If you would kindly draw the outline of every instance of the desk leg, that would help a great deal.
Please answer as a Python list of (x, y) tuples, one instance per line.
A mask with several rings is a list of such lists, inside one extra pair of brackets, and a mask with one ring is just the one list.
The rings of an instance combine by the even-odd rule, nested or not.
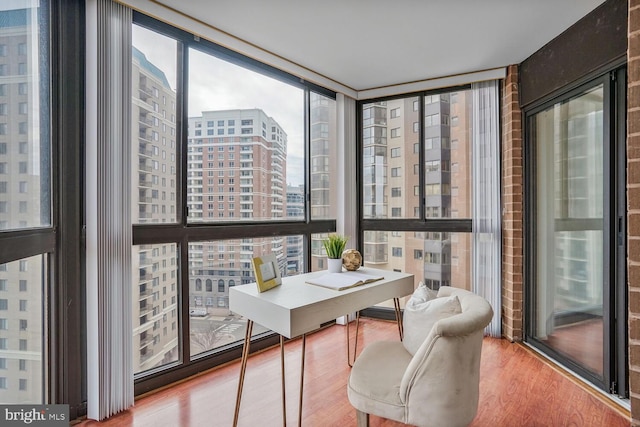
[(298, 422), (298, 426), (301, 427), (302, 423), (302, 415), (303, 395), (304, 375), (305, 353), (306, 338), (306, 334), (302, 334), (302, 347), (301, 352), (302, 350), (301, 361), (301, 371), (300, 386), (299, 407)]
[(281, 376), (282, 398), (283, 422), (283, 426), (286, 427), (286, 404), (285, 381), (285, 365), (284, 342), (284, 337), (280, 334), (280, 342), (281, 364)]
[(356, 333), (354, 347), (354, 351), (353, 362), (351, 361), (350, 352), (350, 347), (349, 318), (349, 314), (346, 315), (346, 338), (347, 356), (347, 360), (349, 367), (352, 367), (355, 362), (357, 349), (358, 338), (359, 324), (360, 313), (358, 310), (356, 313)]
[(399, 335), (401, 342), (403, 339), (403, 322), (399, 299), (397, 297), (393, 299), (394, 301), (394, 306), (397, 324), (398, 325)]
[(243, 348), (240, 375), (237, 393), (234, 416), (233, 426), (236, 427), (238, 422), (239, 412), (241, 400), (247, 361), (249, 353), (250, 343), (252, 333), (253, 321), (251, 320), (247, 320), (247, 324)]

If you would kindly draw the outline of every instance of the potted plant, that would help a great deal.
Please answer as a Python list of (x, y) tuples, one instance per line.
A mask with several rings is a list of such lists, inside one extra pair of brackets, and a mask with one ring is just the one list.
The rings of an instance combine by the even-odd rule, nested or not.
[(341, 272), (342, 266), (342, 254), (345, 248), (348, 238), (348, 237), (336, 233), (330, 234), (323, 241), (323, 245), (327, 254), (328, 260), (328, 272)]

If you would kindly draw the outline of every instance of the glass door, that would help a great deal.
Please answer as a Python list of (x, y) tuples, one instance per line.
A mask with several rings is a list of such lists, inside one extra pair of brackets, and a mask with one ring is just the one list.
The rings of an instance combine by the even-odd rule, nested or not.
[(530, 204), (529, 217), (530, 229), (528, 250), (532, 256), (528, 267), (529, 286), (527, 304), (527, 341), (561, 363), (608, 391), (615, 381), (616, 353), (627, 348), (615, 348), (615, 297), (618, 280), (615, 263), (617, 234), (616, 181), (615, 120), (611, 119), (615, 111), (615, 83), (610, 83), (608, 76), (576, 90), (559, 100), (546, 104), (527, 116), (531, 144), (528, 159), (532, 166), (528, 188)]

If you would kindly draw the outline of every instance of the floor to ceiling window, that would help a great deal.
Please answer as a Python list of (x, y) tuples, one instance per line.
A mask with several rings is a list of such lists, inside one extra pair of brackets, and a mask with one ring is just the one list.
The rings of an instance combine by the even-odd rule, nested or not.
[(452, 90), (425, 93), (407, 97), (367, 101), (360, 103), (361, 131), (362, 217), (361, 221), (363, 254), (366, 265), (378, 268), (408, 272), (434, 290), (444, 285), (471, 289), (471, 206), (472, 198), (471, 175), (471, 121), (472, 91), (466, 87)]
[(528, 341), (564, 363), (607, 391), (625, 395), (626, 367), (619, 364), (619, 357), (626, 355), (626, 339), (618, 336), (618, 322), (626, 324), (624, 310), (618, 312), (615, 307), (627, 307), (624, 298), (620, 299), (618, 289), (625, 286), (624, 274), (617, 269), (619, 247), (625, 248), (621, 234), (623, 223), (620, 207), (624, 210), (624, 194), (615, 190), (624, 185), (624, 177), (616, 174), (621, 164), (619, 160), (619, 128), (616, 79), (624, 79), (624, 71), (608, 74), (542, 105), (527, 114), (527, 125), (532, 144), (529, 151), (531, 220), (530, 237), (531, 258), (530, 271), (532, 278), (528, 308)]
[(0, 403), (46, 403), (48, 398), (47, 366), (46, 337), (49, 332), (45, 325), (49, 321), (48, 298), (51, 281), (50, 268), (55, 247), (52, 212), (52, 174), (50, 108), (49, 11), (47, 2), (34, 3), (25, 1), (15, 1), (0, 6), (0, 334)]
[[(271, 253), (275, 254), (283, 277), (322, 267), (326, 254), (316, 250), (321, 236), (336, 229), (336, 165), (331, 160), (336, 151), (336, 107), (335, 94), (156, 21), (140, 14), (134, 14), (132, 72), (132, 154), (134, 241), (134, 316), (133, 334), (137, 394), (238, 356), (247, 321), (229, 310), (229, 288), (254, 281), (251, 258)], [(252, 333), (263, 341), (269, 332), (255, 327)]]
[[(176, 102), (177, 68), (176, 54), (163, 56), (162, 62), (151, 62), (147, 56), (157, 51), (177, 52), (176, 40), (138, 26), (133, 26), (132, 68), (132, 148), (134, 152), (132, 177), (134, 181), (132, 224), (176, 224), (178, 219), (177, 196), (177, 149), (178, 139), (176, 122), (177, 118)], [(161, 244), (146, 244), (133, 246), (133, 260), (134, 282), (137, 286), (132, 287), (133, 299), (134, 373), (180, 361), (179, 347), (178, 260), (177, 244), (173, 241)]]

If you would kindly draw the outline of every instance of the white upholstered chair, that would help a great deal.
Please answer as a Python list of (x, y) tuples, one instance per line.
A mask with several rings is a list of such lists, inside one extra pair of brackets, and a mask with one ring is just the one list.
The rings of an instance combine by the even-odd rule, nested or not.
[(480, 359), (484, 328), (489, 324), (493, 314), (492, 308), (484, 298), (467, 291), (450, 287), (440, 287), (438, 298), (458, 296), (461, 312), (437, 321), (426, 335), (426, 337), (413, 356), (401, 342), (376, 342), (366, 347), (354, 364), (348, 383), (348, 398), (357, 411), (358, 427), (368, 426), (370, 414), (417, 426), (452, 427), (469, 425), (476, 415), (479, 395), (479, 379)]

